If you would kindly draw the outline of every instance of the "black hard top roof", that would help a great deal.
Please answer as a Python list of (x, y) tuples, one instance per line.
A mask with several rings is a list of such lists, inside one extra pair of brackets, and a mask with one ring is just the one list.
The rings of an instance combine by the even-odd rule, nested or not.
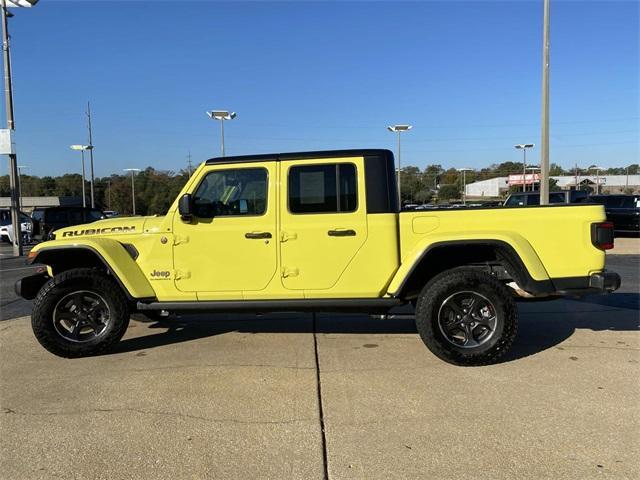
[(311, 151), (303, 152), (293, 152), (252, 155), (217, 157), (206, 160), (207, 165), (213, 164), (259, 162), (271, 161), (294, 160), (332, 158), (373, 156), (391, 156), (392, 152), (385, 149), (349, 149), (345, 150)]

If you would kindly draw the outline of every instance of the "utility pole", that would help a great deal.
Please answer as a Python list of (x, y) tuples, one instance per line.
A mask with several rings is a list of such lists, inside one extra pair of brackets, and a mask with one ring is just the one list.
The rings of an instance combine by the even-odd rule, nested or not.
[(540, 205), (549, 205), (549, 71), (550, 57), (549, 53), (550, 43), (550, 0), (544, 0), (543, 39), (542, 78), (542, 112), (541, 153), (540, 167), (541, 171), (540, 190)]
[(389, 131), (393, 133), (397, 133), (397, 183), (398, 205), (399, 211), (403, 210), (402, 209), (401, 186), (401, 132), (407, 132), (412, 129), (411, 125), (402, 124), (404, 125), (395, 125), (386, 127)]
[[(11, 199), (11, 216), (13, 232), (13, 254), (16, 256), (23, 256), (23, 251), (20, 216), (20, 199), (19, 195), (20, 187), (20, 182), (17, 164), (17, 155), (14, 153), (9, 153), (9, 172)], [(2, 27), (2, 31), (4, 74), (5, 98), (5, 104), (7, 123), (7, 127), (12, 133), (15, 129), (12, 89), (12, 83), (9, 39), (7, 18), (8, 14), (6, 0), (0, 0)]]
[(189, 149), (189, 151), (187, 156), (188, 160), (188, 164), (187, 166), (189, 177), (191, 177), (192, 173), (192, 162), (191, 160), (192, 156)]
[(91, 113), (90, 106), (90, 102), (87, 102), (88, 133), (88, 148), (90, 155), (90, 192), (91, 208), (95, 208), (94, 189), (94, 164), (93, 153), (92, 132)]
[(142, 169), (134, 168), (128, 168), (123, 170), (131, 173), (131, 183), (132, 205), (132, 215), (135, 216), (136, 214), (135, 191), (135, 176), (136, 172), (140, 172), (141, 170)]

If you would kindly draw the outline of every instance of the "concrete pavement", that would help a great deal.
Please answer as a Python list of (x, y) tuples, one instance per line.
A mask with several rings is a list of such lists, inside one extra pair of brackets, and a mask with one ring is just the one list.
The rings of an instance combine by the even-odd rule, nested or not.
[(27, 317), (0, 321), (0, 478), (8, 480), (66, 478), (88, 479), (315, 478), (351, 479), (640, 478), (640, 413), (639, 256), (608, 256), (608, 267), (623, 274), (623, 289), (609, 296), (519, 304), (520, 332), (511, 354), (499, 365), (476, 368), (453, 367), (434, 358), (419, 339), (412, 319), (378, 320), (356, 315), (297, 315), (184, 317), (171, 324), (133, 322), (114, 354), (70, 361), (51, 356), (36, 343)]

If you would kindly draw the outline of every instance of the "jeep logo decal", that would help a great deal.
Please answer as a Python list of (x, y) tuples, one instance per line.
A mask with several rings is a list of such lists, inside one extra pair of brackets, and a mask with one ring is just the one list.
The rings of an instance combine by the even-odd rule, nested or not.
[(169, 278), (170, 274), (170, 271), (163, 271), (153, 270), (150, 275), (152, 278), (161, 279), (165, 279)]
[(124, 226), (125, 227), (109, 227), (94, 229), (87, 229), (63, 232), (63, 237), (72, 237), (86, 235), (90, 235), (110, 233), (131, 233), (135, 231), (135, 226), (128, 227)]

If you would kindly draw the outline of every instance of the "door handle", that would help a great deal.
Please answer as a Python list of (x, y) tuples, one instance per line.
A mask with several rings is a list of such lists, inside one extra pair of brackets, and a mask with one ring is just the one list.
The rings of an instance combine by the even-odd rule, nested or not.
[(272, 238), (272, 234), (269, 232), (247, 232), (249, 233), (245, 233), (245, 238), (250, 239), (268, 239)]
[(356, 234), (355, 230), (349, 229), (342, 230), (338, 229), (334, 229), (336, 230), (329, 230), (328, 233), (329, 236), (340, 237), (352, 236), (356, 236)]

